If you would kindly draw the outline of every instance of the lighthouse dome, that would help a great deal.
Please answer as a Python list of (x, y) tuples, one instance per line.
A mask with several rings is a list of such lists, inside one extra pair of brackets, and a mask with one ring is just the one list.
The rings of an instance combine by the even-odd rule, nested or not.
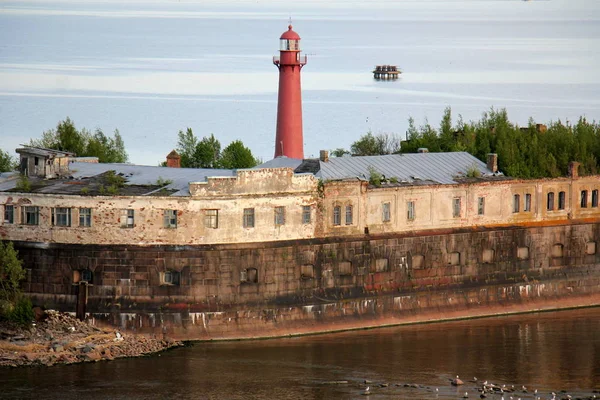
[(296, 32), (292, 30), (292, 26), (291, 23), (288, 27), (288, 30), (283, 33), (280, 38), (280, 39), (293, 40), (300, 40), (300, 36)]

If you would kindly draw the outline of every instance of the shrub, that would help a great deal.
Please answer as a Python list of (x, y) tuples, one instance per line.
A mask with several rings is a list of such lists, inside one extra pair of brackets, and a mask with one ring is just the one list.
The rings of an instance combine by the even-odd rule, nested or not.
[(8, 314), (7, 319), (12, 322), (25, 326), (29, 325), (35, 318), (33, 310), (32, 302), (29, 298), (20, 296), (15, 305), (13, 310)]
[(20, 192), (31, 192), (32, 189), (30, 180), (29, 179), (26, 175), (22, 174), (21, 174), (18, 181), (17, 180), (16, 189)]
[(470, 178), (477, 178), (481, 177), (481, 173), (478, 167), (474, 164), (470, 166), (469, 166), (466, 173), (466, 176)]

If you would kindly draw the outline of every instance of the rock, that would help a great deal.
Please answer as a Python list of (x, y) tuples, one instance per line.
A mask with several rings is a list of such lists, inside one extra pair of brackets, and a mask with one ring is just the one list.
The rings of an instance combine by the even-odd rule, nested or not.
[(59, 344), (60, 343), (56, 343), (52, 345), (51, 349), (55, 352), (60, 352), (64, 351), (64, 349), (63, 345)]
[(47, 318), (47, 316), (45, 312), (41, 307), (37, 306), (35, 307), (33, 307), (33, 311), (35, 319), (35, 320), (39, 322), (42, 321)]
[(87, 354), (85, 353), (90, 353), (95, 347), (95, 345), (91, 344), (86, 344), (81, 350), (82, 353)]
[(98, 352), (94, 351), (95, 352), (90, 352), (86, 354), (85, 355), (85, 361), (98, 361), (102, 359), (102, 357)]

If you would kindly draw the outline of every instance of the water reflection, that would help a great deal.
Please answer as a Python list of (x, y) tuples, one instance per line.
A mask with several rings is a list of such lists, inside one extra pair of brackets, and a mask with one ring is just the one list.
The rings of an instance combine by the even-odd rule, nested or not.
[[(519, 388), (523, 385), (531, 389), (529, 393), (515, 393), (516, 398), (533, 398), (533, 389), (537, 388), (545, 399), (553, 391), (565, 390), (574, 396), (590, 396), (600, 381), (600, 308), (584, 310), (498, 318), (353, 332), (332, 335), (265, 341), (214, 343), (201, 343), (154, 357), (113, 362), (38, 369), (4, 370), (0, 378), (4, 398), (77, 399), (82, 397), (96, 399), (152, 399), (156, 398), (233, 399), (298, 399), (365, 398), (361, 393), (368, 384), (372, 388), (368, 399), (389, 398), (460, 398), (466, 390), (477, 399), (476, 384), (468, 381), (474, 377)], [(449, 382), (458, 373), (467, 384), (458, 388), (450, 386)], [(379, 383), (389, 383), (389, 387), (380, 387)], [(345, 385), (334, 381), (349, 381)]]

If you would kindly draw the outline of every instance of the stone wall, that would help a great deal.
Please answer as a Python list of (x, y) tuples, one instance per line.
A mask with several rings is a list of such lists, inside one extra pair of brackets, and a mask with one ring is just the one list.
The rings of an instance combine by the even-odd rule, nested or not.
[[(495, 229), (475, 228), (301, 240), (205, 246), (140, 246), (15, 243), (29, 270), (25, 288), (38, 305), (74, 311), (79, 275), (84, 269), (92, 272), (88, 309), (93, 316), (130, 329), (157, 331), (165, 328), (189, 338), (251, 336), (290, 332), (310, 327), (309, 331), (329, 329), (332, 323), (347, 327), (370, 323), (381, 324), (380, 318), (397, 318), (434, 312), (465, 312), (474, 307), (492, 308), (501, 304), (597, 295), (600, 291), (600, 257), (597, 246), (600, 239), (600, 222)], [(164, 281), (167, 273), (178, 276), (177, 283)]]

